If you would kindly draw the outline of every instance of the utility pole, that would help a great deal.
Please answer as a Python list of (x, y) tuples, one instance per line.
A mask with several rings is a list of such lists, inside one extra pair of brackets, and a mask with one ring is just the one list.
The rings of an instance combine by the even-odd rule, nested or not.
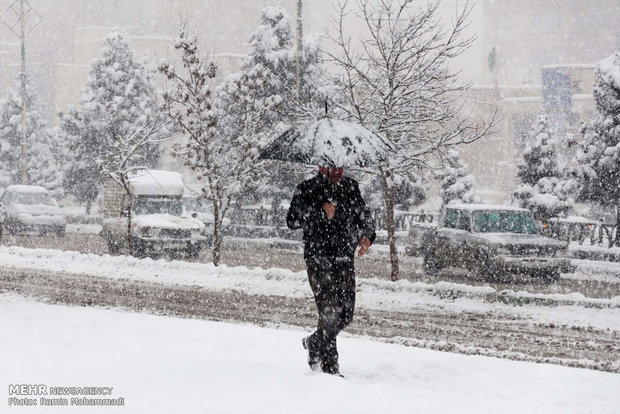
[(0, 86), (5, 85), (6, 83), (6, 71), (2, 69), (5, 64), (4, 62), (7, 60), (8, 52), (4, 51), (0, 49)]
[(297, 98), (299, 99), (300, 92), (301, 86), (301, 64), (303, 44), (302, 43), (303, 32), (302, 9), (302, 0), (297, 0), (297, 37), (296, 60), (296, 84)]
[(26, 163), (27, 141), (26, 120), (25, 116), (26, 112), (26, 68), (25, 41), (26, 35), (30, 33), (42, 20), (41, 16), (31, 5), (28, 0), (14, 0), (2, 14), (2, 21), (14, 34), (20, 38), (21, 48), (20, 90), (21, 98), (21, 129), (22, 135), (20, 165), (20, 175), (22, 183), (26, 184)]

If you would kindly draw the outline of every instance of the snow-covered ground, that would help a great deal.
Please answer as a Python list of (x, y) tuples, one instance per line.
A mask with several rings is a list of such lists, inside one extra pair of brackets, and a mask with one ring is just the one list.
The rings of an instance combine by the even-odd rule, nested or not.
[(589, 244), (586, 240), (584, 243), (580, 244), (574, 241), (569, 244), (569, 250), (572, 252), (578, 251), (587, 252), (593, 252), (609, 254), (620, 254), (620, 247), (614, 246), (610, 248), (605, 244), (602, 246), (597, 244), (593, 245)]
[[(369, 309), (405, 312), (416, 310), (426, 310), (434, 312), (467, 312), (508, 315), (537, 322), (607, 330), (620, 330), (620, 295), (608, 299), (590, 298), (580, 293), (558, 294), (538, 294), (520, 291), (506, 290), (499, 291), (489, 286), (475, 286), (445, 282), (430, 283), (402, 281), (394, 282), (373, 278), (358, 278), (356, 306)], [(237, 291), (254, 295), (269, 295), (295, 298), (312, 297), (305, 273), (275, 268), (270, 269), (218, 266), (208, 264), (133, 258), (128, 256), (97, 255), (47, 249), (30, 249), (12, 246), (0, 248), (0, 264), (8, 268), (66, 272), (118, 279), (154, 282), (173, 285), (199, 286), (216, 291)], [(620, 270), (617, 266), (609, 269), (610, 277), (619, 276)]]
[[(475, 356), (468, 356), (375, 342), (363, 337), (340, 337), (339, 342), (343, 379), (313, 372), (308, 369), (300, 340), (307, 332), (291, 329), (276, 329), (130, 313), (94, 308), (70, 307), (37, 303), (16, 296), (0, 294), (0, 327), (4, 333), (0, 338), (0, 413), (354, 413), (598, 413), (617, 413), (620, 406), (620, 375), (596, 371)], [(124, 407), (40, 407), (8, 406), (9, 397), (22, 398), (26, 396), (8, 395), (9, 384), (42, 384), (48, 387), (113, 387), (111, 396), (85, 396), (89, 398), (124, 398)]]
[(616, 283), (620, 284), (620, 263), (616, 262), (612, 262), (588, 260), (582, 260), (572, 259), (571, 261), (576, 267), (574, 272), (569, 274), (565, 274), (561, 277), (577, 280), (596, 280), (609, 283)]

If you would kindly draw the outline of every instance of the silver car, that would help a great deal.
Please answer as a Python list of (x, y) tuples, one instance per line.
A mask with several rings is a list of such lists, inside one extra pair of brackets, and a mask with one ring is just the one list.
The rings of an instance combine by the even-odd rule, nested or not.
[(424, 256), (424, 266), (427, 273), (434, 274), (443, 267), (451, 266), (464, 268), (486, 278), (491, 278), (502, 273), (521, 273), (541, 277), (548, 281), (558, 280), (560, 272), (570, 270), (570, 261), (568, 257), (568, 243), (542, 236), (529, 210), (514, 207), (477, 204), (452, 204), (444, 207), (436, 230), (427, 232), (422, 236), (422, 249)]
[(45, 188), (39, 186), (23, 185), (10, 185), (0, 197), (0, 206), (1, 230), (13, 234), (25, 232), (33, 232), (37, 234), (43, 234), (52, 233), (60, 236), (64, 236), (66, 231), (66, 220), (56, 202)]

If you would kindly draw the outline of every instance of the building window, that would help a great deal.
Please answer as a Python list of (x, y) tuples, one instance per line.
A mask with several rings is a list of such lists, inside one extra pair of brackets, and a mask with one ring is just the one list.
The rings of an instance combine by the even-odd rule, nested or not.
[(550, 68), (543, 68), (542, 73), (542, 83), (543, 105), (545, 110), (554, 112), (559, 111), (566, 111), (572, 107), (572, 101), (573, 85), (571, 81), (571, 69), (566, 67), (552, 67)]

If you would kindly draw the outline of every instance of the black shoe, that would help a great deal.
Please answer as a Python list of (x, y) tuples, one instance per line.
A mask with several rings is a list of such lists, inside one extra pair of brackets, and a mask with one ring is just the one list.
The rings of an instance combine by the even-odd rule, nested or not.
[(314, 371), (319, 371), (321, 368), (321, 361), (320, 356), (318, 352), (312, 345), (311, 336), (302, 339), (302, 344), (304, 349), (308, 350), (308, 364), (310, 368)]
[(339, 371), (339, 367), (338, 363), (334, 363), (336, 364), (329, 364), (331, 365), (324, 364), (322, 367), (322, 371), (325, 373), (332, 375), (338, 376), (342, 378), (344, 378), (344, 377)]

